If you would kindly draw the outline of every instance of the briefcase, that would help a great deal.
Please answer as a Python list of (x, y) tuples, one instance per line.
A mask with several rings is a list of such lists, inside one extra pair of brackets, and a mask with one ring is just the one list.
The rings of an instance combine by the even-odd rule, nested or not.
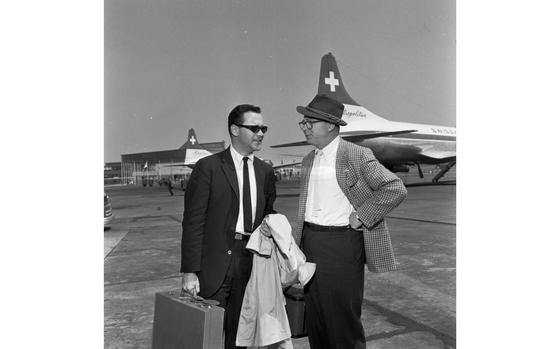
[(155, 299), (152, 345), (152, 349), (214, 349), (222, 347), (222, 341), (224, 309), (216, 305), (218, 301), (206, 301), (199, 297), (195, 298), (184, 295), (180, 291), (156, 292)]
[(291, 332), (292, 334), (292, 338), (298, 338), (307, 336), (304, 318), (305, 312), (305, 305), (303, 289), (299, 288), (289, 287), (284, 292), (285, 297), (286, 301), (286, 309)]

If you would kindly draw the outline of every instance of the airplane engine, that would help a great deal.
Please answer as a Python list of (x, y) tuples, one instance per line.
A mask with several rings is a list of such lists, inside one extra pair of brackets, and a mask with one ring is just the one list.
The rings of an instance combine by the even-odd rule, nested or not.
[(399, 165), (394, 165), (386, 167), (392, 172), (395, 173), (400, 172), (407, 173), (410, 171), (410, 167), (407, 165), (401, 164), (397, 164)]

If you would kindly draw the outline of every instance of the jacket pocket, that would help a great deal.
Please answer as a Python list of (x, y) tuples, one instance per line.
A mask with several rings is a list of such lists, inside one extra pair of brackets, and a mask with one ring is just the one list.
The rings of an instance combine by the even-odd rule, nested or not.
[(349, 188), (353, 187), (357, 183), (359, 178), (358, 177), (354, 172), (348, 169), (346, 169), (345, 171), (344, 169), (346, 183)]

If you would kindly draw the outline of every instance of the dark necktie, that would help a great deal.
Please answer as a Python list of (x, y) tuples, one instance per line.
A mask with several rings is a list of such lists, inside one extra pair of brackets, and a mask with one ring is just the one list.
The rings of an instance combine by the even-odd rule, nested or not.
[(244, 216), (243, 214), (244, 224), (244, 228), (245, 232), (252, 232), (252, 212), (251, 197), (249, 176), (248, 165), (248, 157), (244, 157), (243, 160), (243, 208)]

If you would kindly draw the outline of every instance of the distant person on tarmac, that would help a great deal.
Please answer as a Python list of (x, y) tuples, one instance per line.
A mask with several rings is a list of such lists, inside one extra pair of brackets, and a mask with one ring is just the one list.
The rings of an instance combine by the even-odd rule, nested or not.
[(342, 116), (345, 105), (325, 95), (318, 95), (305, 107), (299, 106), (295, 109), (305, 117), (299, 124), (308, 143), (316, 148), (303, 159), (298, 215), (293, 231), (295, 242), (301, 243), (308, 262), (313, 262), (317, 265), (314, 277), (305, 288), (305, 321), (311, 349), (326, 349), (341, 348), (366, 349), (366, 344), (363, 326), (360, 320), (364, 287), (364, 263), (372, 272), (384, 272), (397, 269), (397, 265), (384, 217), (405, 199), (407, 192), (401, 180), (378, 162), (370, 149), (345, 141), (339, 137), (340, 126), (347, 125)]
[(247, 104), (235, 106), (228, 116), (228, 129), (232, 145), (224, 151), (202, 158), (196, 163), (186, 188), (184, 199), (184, 213), (182, 225), (181, 266), (180, 270), (183, 274), (182, 287), (186, 292), (219, 301), (219, 305), (225, 309), (224, 325), (225, 337), (225, 349), (236, 349), (236, 337), (244, 294), (252, 269), (253, 254), (245, 248), (251, 234), (267, 214), (274, 213), (273, 206), (276, 196), (275, 178), (273, 168), (252, 154), (256, 151), (261, 150), (263, 137), (267, 130), (259, 107)]
[(173, 187), (171, 177), (168, 181), (168, 189), (171, 197), (172, 196), (174, 195), (173, 191)]

